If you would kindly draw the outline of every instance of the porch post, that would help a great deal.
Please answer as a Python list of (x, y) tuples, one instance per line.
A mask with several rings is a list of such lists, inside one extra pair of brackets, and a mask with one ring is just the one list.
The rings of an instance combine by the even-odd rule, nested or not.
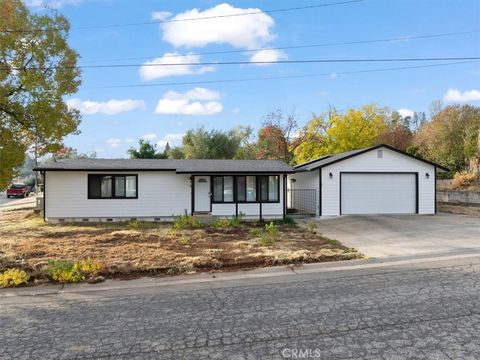
[(193, 217), (195, 202), (195, 176), (193, 175), (192, 174), (190, 178), (191, 184), (191, 214)]

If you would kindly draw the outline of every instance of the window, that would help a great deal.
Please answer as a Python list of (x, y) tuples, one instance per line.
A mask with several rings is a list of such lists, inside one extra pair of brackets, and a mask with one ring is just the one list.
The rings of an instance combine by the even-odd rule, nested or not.
[(88, 199), (114, 199), (137, 198), (137, 175), (96, 175), (90, 174), (88, 177)]
[(260, 179), (261, 198), (262, 202), (279, 202), (279, 176), (261, 176)]
[(279, 176), (273, 176), (212, 176), (213, 198), (213, 203), (231, 203), (235, 202), (244, 203), (256, 203), (261, 199), (262, 202), (279, 202)]
[(256, 176), (237, 176), (237, 202), (256, 202), (257, 197), (256, 188)]
[(233, 202), (234, 200), (233, 180), (233, 176), (214, 176), (213, 179), (213, 202)]

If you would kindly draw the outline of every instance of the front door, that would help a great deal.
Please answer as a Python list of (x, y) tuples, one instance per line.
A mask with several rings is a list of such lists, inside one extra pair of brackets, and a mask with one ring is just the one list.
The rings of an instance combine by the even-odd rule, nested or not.
[(210, 176), (194, 176), (195, 182), (194, 181), (195, 190), (194, 188), (195, 195), (194, 200), (195, 198), (194, 211), (197, 212), (210, 212)]

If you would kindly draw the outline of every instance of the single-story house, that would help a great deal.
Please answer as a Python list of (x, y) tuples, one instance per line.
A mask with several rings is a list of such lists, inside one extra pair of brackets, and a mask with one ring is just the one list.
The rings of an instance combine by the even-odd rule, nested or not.
[(286, 175), (294, 172), (293, 168), (284, 162), (272, 160), (172, 160), (150, 159), (69, 159), (45, 164), (34, 169), (44, 174), (44, 216), (47, 221), (57, 222), (68, 221), (124, 221), (134, 219), (157, 221), (167, 220), (175, 216), (186, 214), (205, 214), (227, 217), (244, 214), (246, 218), (258, 218), (271, 219), (284, 217), (286, 213)]
[(436, 214), (436, 171), (449, 171), (444, 167), (385, 145), (378, 145), (373, 147), (324, 156), (294, 167), (281, 161), (269, 160), (171, 160), (149, 159), (72, 159), (49, 163), (34, 169), (44, 174), (44, 218), (49, 221), (123, 221), (133, 219), (160, 221), (184, 214), (203, 214), (222, 217), (243, 215), (247, 218), (271, 219), (284, 217), (289, 213), (322, 216), (331, 216), (353, 214)]
[(436, 214), (436, 172), (449, 171), (442, 166), (401, 151), (386, 145), (382, 144), (367, 148), (324, 156), (294, 167), (296, 173), (288, 175), (287, 186), (287, 206), (291, 211), (319, 216), (332, 216), (352, 214)]

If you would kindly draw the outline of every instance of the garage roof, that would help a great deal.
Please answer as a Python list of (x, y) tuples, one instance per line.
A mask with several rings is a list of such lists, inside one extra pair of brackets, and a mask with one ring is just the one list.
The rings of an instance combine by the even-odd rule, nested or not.
[(400, 150), (394, 148), (388, 145), (384, 144), (380, 144), (378, 145), (369, 147), (345, 152), (323, 156), (305, 163), (298, 165), (294, 167), (296, 172), (310, 171), (330, 165), (356, 156), (367, 152), (373, 150), (383, 147), (414, 159), (420, 161), (427, 163), (433, 166), (442, 171), (448, 171), (450, 170), (440, 165), (421, 158)]
[(178, 173), (285, 173), (294, 173), (293, 168), (285, 162), (277, 160), (214, 160), (210, 159), (186, 160), (160, 159), (68, 159), (54, 162), (46, 163), (33, 169), (39, 171), (174, 171)]

